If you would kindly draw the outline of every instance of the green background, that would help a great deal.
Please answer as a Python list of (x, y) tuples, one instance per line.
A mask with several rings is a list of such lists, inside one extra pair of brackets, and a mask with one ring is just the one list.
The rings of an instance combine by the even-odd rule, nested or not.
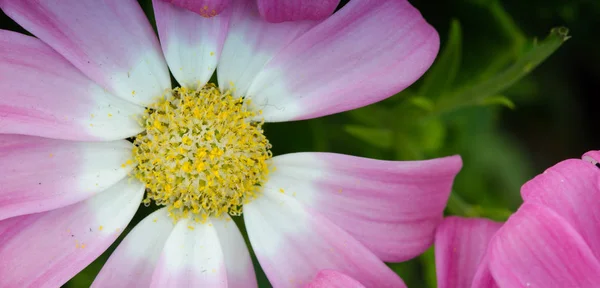
[[(275, 155), (303, 151), (327, 151), (388, 160), (416, 160), (458, 154), (463, 157), (464, 166), (456, 180), (446, 214), (505, 220), (520, 204), (519, 188), (522, 184), (551, 165), (566, 158), (578, 158), (586, 151), (600, 148), (600, 137), (596, 131), (596, 112), (599, 102), (597, 97), (600, 84), (600, 56), (598, 48), (600, 1), (531, 0), (527, 1), (469, 0), (410, 1), (439, 32), (442, 44), (441, 52), (433, 67), (416, 83), (408, 89), (382, 102), (356, 110), (313, 120), (265, 125), (265, 129)], [(401, 275), (409, 287), (435, 287), (435, 269), (432, 249), (409, 262), (389, 265)], [(121, 237), (110, 249), (68, 283), (66, 287), (88, 287), (125, 232)], [(24, 32), (21, 28), (0, 12), (0, 28)], [(141, 206), (127, 231), (157, 207)], [(268, 282), (255, 261), (260, 287), (269, 287)], [(150, 1), (140, 0), (141, 4), (152, 20)], [(567, 31), (563, 28), (551, 30), (560, 26), (568, 27), (571, 38), (564, 43)]]

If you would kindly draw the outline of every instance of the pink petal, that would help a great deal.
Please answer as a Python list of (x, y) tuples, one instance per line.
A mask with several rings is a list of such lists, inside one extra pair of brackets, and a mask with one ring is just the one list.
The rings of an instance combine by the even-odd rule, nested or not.
[(47, 212), (22, 216), (8, 219), (0, 222), (0, 273), (0, 287), (59, 287), (88, 265), (109, 247), (127, 225), (135, 213), (143, 196), (144, 185), (134, 180), (124, 179), (109, 189), (89, 199), (70, 206)]
[[(160, 0), (163, 1), (168, 2), (179, 7), (184, 8), (202, 16), (203, 17), (210, 18), (220, 14), (229, 4), (231, 2), (228, 0)], [(156, 0), (152, 1), (156, 4)]]
[(367, 287), (405, 287), (404, 282), (375, 255), (353, 237), (317, 212), (304, 206), (291, 195), (265, 187), (261, 196), (248, 204), (244, 205), (244, 218), (250, 242), (261, 265), (271, 283), (275, 287), (302, 287), (310, 282), (319, 271), (325, 269), (333, 269), (352, 277)]
[(462, 164), (460, 157), (456, 156), (424, 161), (385, 161), (328, 153), (295, 153), (273, 157), (274, 170), (265, 186), (277, 191), (282, 188), (286, 194), (295, 197), (299, 201), (317, 211), (358, 240), (384, 261), (395, 262), (407, 260), (424, 252), (433, 242), (435, 229), (442, 220), (442, 213), (446, 205), (453, 181)]
[(481, 262), (474, 275), (473, 280), (470, 287), (473, 288), (497, 288), (499, 287), (490, 272), (489, 267), (489, 254), (486, 253), (481, 261)]
[(113, 94), (138, 104), (149, 104), (155, 97), (163, 95), (165, 89), (171, 88), (169, 74), (157, 40), (150, 24), (136, 0), (76, 0), (70, 1), (0, 0), (0, 8), (10, 17), (27, 30), (45, 42), (90, 78)]
[(229, 9), (215, 17), (209, 18), (200, 17), (196, 14), (161, 0), (153, 0), (156, 22), (163, 51), (172, 73), (179, 83), (183, 86), (194, 89), (204, 86), (209, 80), (215, 70), (227, 34), (231, 9)]
[(224, 257), (217, 232), (209, 219), (206, 223), (197, 223), (192, 220), (183, 219), (178, 222), (168, 238), (158, 261), (150, 283), (150, 287), (227, 287), (227, 277)]
[(168, 215), (165, 207), (156, 211), (145, 218), (131, 231), (112, 254), (94, 281), (92, 287), (149, 287), (156, 264), (164, 245), (174, 226), (173, 221)]
[(287, 46), (268, 62), (257, 76), (246, 94), (263, 110), (265, 120), (273, 122), (313, 118), (340, 112), (364, 106), (384, 99), (404, 89), (418, 79), (429, 67), (437, 54), (439, 46), (439, 38), (437, 33), (422, 17), (420, 13), (405, 0), (375, 0), (371, 1), (350, 1), (346, 6)]
[(526, 202), (505, 224), (490, 241), (490, 257), (489, 262), (491, 272), (500, 287), (600, 287), (600, 264), (584, 240), (570, 224), (563, 218), (545, 206)]
[(255, 77), (265, 64), (281, 49), (315, 25), (316, 21), (301, 21), (275, 24), (264, 21), (259, 14), (254, 0), (240, 0), (232, 2), (232, 9), (231, 22), (217, 72), (219, 85), (222, 90), (232, 90), (235, 96), (245, 96), (247, 91)]
[(0, 192), (0, 220), (15, 216), (46, 211), (66, 206), (88, 198), (110, 187), (125, 177), (133, 169), (132, 165), (121, 167), (131, 156), (132, 144), (126, 141), (104, 142), (99, 143), (85, 142), (75, 142), (17, 135), (0, 135)]
[(317, 275), (314, 280), (304, 287), (307, 288), (364, 288), (364, 286), (360, 283), (354, 279), (340, 272), (333, 270), (321, 270)]
[(321, 20), (326, 18), (332, 14), (340, 1), (338, 0), (313, 0), (291, 1), (265, 0), (257, 0), (259, 10), (260, 14), (266, 21), (275, 23), (287, 21), (312, 20)]
[(0, 98), (0, 133), (13, 133), (73, 140), (113, 140), (133, 136), (143, 130), (132, 116), (143, 113), (143, 109), (111, 95), (92, 82), (56, 52), (38, 39), (10, 31), (0, 30), (0, 90), (3, 94)]
[(236, 225), (228, 215), (225, 215), (223, 219), (210, 219), (219, 237), (225, 263), (227, 275), (227, 281), (228, 287), (241, 287), (250, 288), (257, 287), (256, 277), (248, 249), (241, 233)]
[[(447, 217), (436, 230), (435, 245), (436, 267), (437, 274), (438, 288), (454, 288), (471, 287), (475, 274), (481, 265), (487, 266), (487, 263), (482, 262), (490, 240), (493, 235), (503, 224), (484, 219), (474, 219), (455, 217)], [(487, 287), (485, 286), (475, 286), (478, 287)]]
[(539, 203), (552, 209), (572, 225), (583, 238), (594, 253), (595, 257), (600, 258), (600, 205), (600, 169), (588, 162), (577, 159), (569, 159), (555, 165), (525, 184), (520, 191), (526, 203)]

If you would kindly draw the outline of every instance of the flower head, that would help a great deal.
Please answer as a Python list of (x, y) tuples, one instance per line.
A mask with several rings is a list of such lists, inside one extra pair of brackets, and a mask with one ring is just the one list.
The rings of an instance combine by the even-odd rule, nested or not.
[[(253, 266), (242, 235), (230, 216), (241, 214), (254, 252), (274, 287), (304, 286), (322, 269), (336, 269), (368, 287), (405, 285), (382, 261), (402, 261), (418, 255), (430, 245), (461, 160), (456, 156), (424, 161), (402, 162), (374, 160), (329, 153), (297, 153), (272, 157), (262, 123), (308, 119), (356, 108), (384, 99), (413, 83), (431, 65), (440, 43), (436, 32), (408, 2), (395, 0), (353, 1), (324, 21), (264, 22), (254, 0), (233, 1), (217, 15), (205, 17), (161, 0), (153, 1), (158, 38), (135, 0), (22, 1), (0, 0), (2, 10), (38, 38), (0, 30), (0, 157), (3, 164), (0, 171), (0, 286), (60, 286), (105, 251), (127, 226), (140, 203), (164, 205), (139, 223), (116, 249), (96, 279), (93, 286), (147, 286), (170, 287), (193, 286), (256, 286)], [(217, 68), (218, 85), (208, 82)], [(169, 71), (181, 86), (172, 88)]]
[(595, 287), (600, 285), (600, 223), (597, 212), (600, 196), (600, 170), (598, 166), (599, 152), (592, 151), (584, 154), (583, 159), (568, 159), (553, 166), (523, 185), (521, 192), (524, 202), (520, 208), (503, 224), (483, 219), (465, 219), (453, 217), (447, 218), (438, 229), (436, 236), (436, 262), (439, 287)]

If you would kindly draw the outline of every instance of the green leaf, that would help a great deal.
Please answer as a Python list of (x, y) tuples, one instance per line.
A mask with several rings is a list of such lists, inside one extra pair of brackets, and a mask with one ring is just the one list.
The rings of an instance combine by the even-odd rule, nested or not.
[(567, 28), (561, 27), (552, 29), (549, 35), (542, 41), (533, 46), (514, 63), (509, 67), (503, 71), (491, 77), (473, 85), (465, 87), (452, 95), (441, 99), (436, 108), (435, 114), (438, 114), (454, 110), (461, 107), (473, 105), (483, 102), (486, 98), (500, 93), (527, 75), (560, 47), (564, 42), (570, 38)]
[(389, 129), (381, 128), (373, 128), (357, 125), (348, 125), (343, 128), (347, 133), (368, 143), (379, 148), (388, 149), (392, 147), (393, 139), (393, 133)]
[(411, 97), (409, 101), (414, 105), (426, 111), (433, 111), (435, 107), (435, 105), (430, 99), (423, 97), (418, 96), (416, 97)]
[(483, 105), (501, 105), (506, 107), (510, 109), (514, 109), (515, 105), (512, 100), (504, 96), (493, 96), (491, 97), (486, 98), (480, 103)]
[(419, 90), (418, 95), (432, 99), (436, 99), (445, 92), (449, 90), (459, 70), (461, 58), (461, 50), (462, 36), (461, 27), (459, 21), (454, 18), (451, 23), (448, 39), (442, 52), (431, 68), (429, 69), (424, 78), (423, 83)]

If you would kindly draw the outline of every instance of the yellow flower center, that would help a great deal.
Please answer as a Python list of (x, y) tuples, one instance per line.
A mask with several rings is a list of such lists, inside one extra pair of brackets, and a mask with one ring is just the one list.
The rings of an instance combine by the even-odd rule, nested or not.
[(209, 217), (217, 217), (225, 213), (241, 215), (241, 206), (257, 196), (260, 191), (261, 183), (266, 181), (269, 170), (267, 162), (272, 156), (270, 150), (271, 146), (263, 133), (262, 122), (253, 121), (261, 112), (252, 109), (250, 101), (242, 98), (234, 98), (229, 92), (221, 93), (215, 85), (209, 84), (200, 90), (177, 88), (172, 91), (172, 96), (168, 98), (164, 97), (148, 108), (146, 115), (142, 116), (141, 123), (147, 130), (135, 138), (133, 152), (134, 161), (137, 165), (132, 174), (146, 185), (147, 193), (143, 203), (147, 205), (152, 201), (167, 206), (171, 216), (176, 220), (187, 216), (202, 221)]

